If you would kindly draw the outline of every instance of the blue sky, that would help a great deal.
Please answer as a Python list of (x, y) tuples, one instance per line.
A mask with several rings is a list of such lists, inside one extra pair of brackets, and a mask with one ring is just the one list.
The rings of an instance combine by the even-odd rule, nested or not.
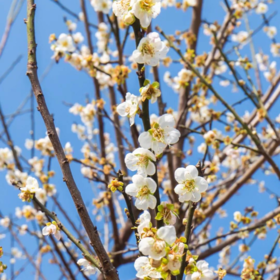
[[(93, 99), (94, 94), (92, 81), (85, 72), (80, 72), (61, 60), (58, 64), (54, 64), (42, 83), (43, 90), (50, 112), (54, 114), (55, 124), (60, 130), (60, 138), (63, 145), (69, 140), (74, 148), (74, 156), (81, 157), (80, 151), (82, 144), (71, 131), (71, 123), (80, 121), (78, 118), (68, 113), (68, 107), (62, 102), (84, 104), (86, 95)], [(30, 92), (30, 83), (25, 74), (26, 70), (26, 27), (22, 19), (26, 17), (26, 7), (25, 2), (13, 26), (5, 49), (0, 61), (0, 77), (18, 56), (22, 54), (22, 58), (10, 75), (0, 85), (0, 103), (5, 115), (13, 113)], [(52, 63), (50, 46), (48, 42), (49, 35), (53, 33), (57, 35), (67, 31), (63, 18), (65, 16), (70, 19), (75, 20), (63, 11), (50, 0), (37, 1), (36, 18), (36, 26), (37, 54), (40, 76)], [(225, 208), (228, 212), (228, 217), (217, 221), (211, 226), (214, 234), (222, 225), (226, 232), (229, 228), (229, 222), (234, 211), (238, 210), (242, 211), (248, 203), (254, 205), (261, 216), (277, 206), (275, 201), (269, 199), (267, 195), (258, 193), (258, 185), (246, 185), (235, 195), (234, 199), (226, 204)], [(174, 30), (187, 29), (191, 18), (191, 11), (183, 12), (172, 8), (167, 10), (163, 9), (159, 17), (153, 22), (153, 26), (159, 25), (167, 34), (174, 32)], [(18, 191), (9, 186), (5, 180), (5, 172), (0, 172), (0, 210), (5, 215), (12, 215), (16, 206), (23, 207), (17, 196)], [(29, 157), (31, 153), (24, 148), (25, 139), (30, 137), (29, 132), (31, 128), (29, 114), (23, 114), (15, 119), (10, 127), (11, 134), (15, 145), (21, 147), (25, 156)], [(61, 203), (74, 220), (77, 220), (77, 214), (67, 189), (64, 183), (56, 160), (53, 160), (52, 165), (57, 174), (53, 181), (57, 187)], [(219, 0), (205, 0), (202, 18), (210, 22), (217, 20), (221, 25), (224, 17), (224, 12)], [(78, 165), (73, 162), (71, 166), (75, 178), (90, 212), (93, 210), (92, 203), (93, 193), (91, 185), (83, 179)], [(168, 107), (177, 108), (177, 97), (168, 86), (162, 84), (163, 98)], [(6, 22), (6, 16), (9, 10), (10, 1), (0, 0), (0, 34), (3, 34)], [(266, 36), (262, 31), (253, 39), (257, 50), (261, 49), (267, 53), (271, 47)], [(228, 89), (220, 87), (218, 83), (214, 83), (220, 94), (231, 103), (241, 98), (241, 92), (233, 93)], [(43, 271), (48, 279), (59, 279), (60, 273), (56, 266), (47, 264), (47, 258), (44, 258)], [(36, 128), (35, 133), (36, 140), (45, 136), (45, 128), (40, 115), (36, 110), (35, 115)], [(199, 38), (198, 53), (208, 52), (211, 47), (207, 37), (201, 33)], [(133, 71), (130, 75), (128, 87), (130, 92), (138, 94), (138, 89), (137, 77)], [(120, 279), (124, 280), (133, 279), (135, 271), (130, 266), (129, 270), (123, 267), (120, 271)], [(280, 195), (279, 184), (274, 176), (270, 176), (265, 180), (268, 186)], [(77, 13), (80, 13), (79, 1), (65, 1), (60, 1)], [(33, 275), (33, 269), (30, 265), (18, 279), (30, 279)], [(34, 240), (26, 236), (22, 240), (31, 248), (30, 253), (35, 249)], [(259, 25), (259, 17), (253, 15), (250, 19), (252, 30)], [(95, 13), (87, 0), (90, 21), (96, 23)], [(252, 255), (258, 259), (262, 258), (264, 251), (258, 249), (252, 249)], [(168, 69), (174, 77), (182, 67), (178, 64)], [(252, 108), (249, 103), (239, 106), (238, 112), (243, 115), (245, 110)], [(268, 240), (262, 241), (262, 247), (269, 246), (273, 243), (274, 235), (269, 236)], [(134, 47), (134, 42), (129, 40), (125, 53), (130, 54)], [(9, 250), (10, 245), (8, 239), (0, 241), (5, 250)], [(211, 266), (217, 266), (217, 254), (209, 259)], [(201, 158), (200, 154), (195, 153), (191, 160), (195, 163)], [(262, 181), (263, 174), (259, 171), (253, 178)], [(82, 23), (78, 23), (77, 31), (84, 33), (84, 27)], [(113, 131), (111, 124), (106, 123), (106, 129), (109, 133)], [(273, 107), (271, 116), (276, 116), (280, 111)], [(25, 261), (18, 261), (15, 265), (17, 270)], [(241, 52), (249, 54), (249, 49), (247, 45)], [(161, 68), (160, 73), (161, 81), (166, 68)], [(271, 22), (276, 25), (279, 20), (279, 15)], [(157, 113), (156, 106), (152, 105), (151, 112)], [(108, 95), (106, 89), (102, 94), (106, 100)], [(102, 231), (103, 225), (101, 221), (97, 227)], [(267, 88), (267, 84), (262, 78), (263, 88)], [(275, 4), (270, 6), (272, 11), (276, 8)], [(121, 96), (117, 95), (117, 100), (121, 101)], [(25, 108), (30, 109), (30, 101)], [(177, 58), (171, 50), (172, 57)], [(0, 147), (5, 146), (0, 141)], [(150, 74), (146, 70), (149, 79)], [(22, 219), (19, 223), (25, 223)], [(8, 261), (7, 256), (3, 259)], [(0, 228), (0, 233), (4, 232)], [(279, 249), (277, 253), (279, 257)]]

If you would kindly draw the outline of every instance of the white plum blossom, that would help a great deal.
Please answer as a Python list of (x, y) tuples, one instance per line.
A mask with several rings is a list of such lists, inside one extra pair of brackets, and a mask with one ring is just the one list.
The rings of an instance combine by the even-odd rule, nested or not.
[(225, 73), (227, 69), (227, 65), (222, 61), (219, 61), (215, 66), (215, 73), (216, 75), (220, 75), (224, 73), (224, 71)]
[(25, 145), (26, 149), (31, 150), (34, 144), (34, 141), (31, 139), (26, 139), (25, 141)]
[(149, 208), (154, 209), (156, 206), (157, 201), (154, 195), (153, 194), (155, 193), (157, 186), (154, 180), (150, 178), (146, 178), (140, 175), (134, 175), (132, 178), (132, 184), (127, 185), (125, 192), (129, 195), (136, 197), (135, 205), (137, 209), (142, 210), (146, 210)]
[(159, 260), (164, 257), (166, 256), (166, 247), (173, 244), (176, 240), (176, 238), (177, 240), (175, 227), (171, 225), (166, 226), (162, 227), (156, 231), (156, 236), (152, 237), (146, 237), (142, 239), (141, 240), (139, 244), (139, 251), (144, 255), (146, 255), (155, 260)]
[(234, 220), (239, 223), (241, 221), (242, 215), (240, 211), (235, 211), (233, 215), (234, 216)]
[(130, 125), (133, 125), (134, 123), (135, 115), (137, 114), (139, 107), (139, 97), (136, 96), (128, 92), (126, 94), (126, 101), (118, 105), (116, 109), (119, 115), (123, 117), (128, 117), (130, 121)]
[(75, 51), (75, 47), (74, 42), (71, 36), (64, 33), (60, 34), (56, 42), (56, 44), (55, 51), (58, 52), (62, 53), (69, 52), (73, 52)]
[(178, 142), (180, 136), (180, 132), (174, 128), (175, 124), (174, 117), (170, 114), (164, 114), (151, 124), (151, 128), (149, 131), (143, 132), (140, 134), (138, 139), (141, 147), (148, 149), (152, 149), (155, 153), (157, 155), (161, 154), (167, 146)]
[(132, 171), (136, 171), (137, 169), (137, 174), (142, 175), (143, 177), (154, 175), (156, 170), (154, 162), (156, 161), (156, 157), (155, 156), (152, 152), (147, 149), (143, 148), (137, 148), (137, 149), (133, 151), (133, 152), (126, 155), (125, 159), (125, 163), (128, 169)]
[(60, 229), (59, 229), (57, 224), (54, 222), (52, 223), (47, 223), (47, 224), (42, 230), (42, 234), (45, 236), (52, 234), (54, 235), (57, 240), (60, 240), (61, 238), (61, 234)]
[(81, 32), (77, 32), (76, 34), (75, 32), (72, 36), (75, 43), (78, 44), (84, 41), (84, 38)]
[(189, 274), (186, 276), (186, 280), (210, 280), (215, 278), (214, 272), (208, 267), (209, 265), (206, 261), (202, 260), (201, 260), (196, 263), (197, 271), (195, 271), (191, 274)]
[(233, 34), (231, 37), (232, 41), (237, 42), (243, 45), (247, 43), (248, 42), (249, 34), (247, 31), (241, 31), (236, 34)]
[(201, 143), (198, 147), (197, 150), (198, 152), (204, 154), (205, 153), (207, 149), (207, 145), (205, 143)]
[(161, 0), (131, 0), (131, 5), (133, 14), (139, 19), (140, 23), (140, 24), (143, 28), (147, 28), (150, 25), (152, 18), (156, 18), (160, 13), (161, 9)]
[(36, 192), (36, 197), (39, 201), (40, 203), (44, 205), (45, 201), (46, 203), (47, 198), (47, 194), (45, 189), (41, 189), (39, 188)]
[(268, 6), (264, 3), (260, 2), (257, 7), (256, 9), (256, 13), (259, 14), (265, 14), (268, 10)]
[(185, 88), (193, 78), (194, 76), (192, 71), (188, 69), (183, 68), (183, 69), (179, 71), (178, 76), (174, 77), (174, 86), (173, 86), (175, 91), (178, 92), (180, 88)]
[(0, 170), (4, 168), (6, 164), (11, 162), (13, 160), (13, 156), (12, 151), (8, 148), (0, 148)]
[(131, 0), (115, 0), (117, 1), (113, 1), (113, 11), (115, 15), (116, 16), (124, 21), (126, 25), (127, 24), (129, 25), (132, 24), (135, 20), (135, 18), (131, 10)]
[(266, 26), (268, 27), (264, 27), (264, 31), (267, 35), (268, 37), (272, 39), (273, 38), (276, 36), (277, 32), (277, 28), (274, 26)]
[(8, 228), (10, 224), (10, 219), (7, 217), (3, 217), (5, 218), (0, 219), (0, 225), (6, 228)]
[(110, 0), (91, 0), (91, 4), (96, 12), (104, 12), (102, 13), (107, 14), (109, 13), (112, 6), (112, 1)]
[(277, 70), (276, 67), (277, 66), (276, 61), (274, 61), (270, 63), (268, 71), (265, 71), (264, 73), (264, 77), (265, 77), (267, 81), (272, 82), (273, 82), (273, 77), (274, 79)]
[(137, 272), (136, 277), (142, 279), (147, 279), (145, 278), (154, 279), (161, 279), (161, 272), (157, 271), (155, 267), (152, 266), (150, 262), (148, 257), (147, 257), (142, 256), (137, 258), (134, 264), (134, 266)]
[(67, 26), (69, 31), (75, 31), (77, 27), (77, 24), (76, 23), (71, 21), (72, 20), (67, 20), (66, 23)]
[(96, 267), (92, 265), (89, 261), (83, 258), (82, 258), (78, 260), (77, 263), (79, 266), (83, 266), (82, 271), (84, 271), (85, 274), (89, 276), (90, 275), (95, 274), (97, 270), (96, 271)]
[(23, 192), (26, 192), (27, 191), (31, 193), (36, 193), (38, 191), (39, 187), (38, 181), (34, 178), (30, 176), (29, 175), (26, 182), (26, 186), (21, 188), (20, 190)]
[(165, 58), (167, 53), (169, 49), (166, 44), (165, 42), (162, 42), (157, 32), (150, 32), (146, 37), (142, 38), (136, 50), (134, 51), (133, 52), (132, 57), (133, 61), (139, 64), (146, 64), (152, 66), (157, 66), (160, 60)]
[(274, 57), (280, 57), (280, 43), (273, 43), (271, 46), (271, 52)]
[(144, 228), (150, 228), (151, 226), (151, 217), (150, 213), (146, 210), (139, 216), (138, 222), (139, 224), (137, 228), (138, 233), (141, 239), (141, 235), (144, 231)]
[(185, 168), (178, 168), (175, 172), (175, 178), (176, 180), (179, 184), (175, 187), (174, 191), (179, 195), (179, 201), (183, 203), (184, 202), (189, 201), (198, 202), (201, 198), (201, 193), (207, 190), (208, 186), (208, 184), (206, 180), (202, 177), (198, 176), (198, 171), (196, 167), (192, 165), (190, 165)]

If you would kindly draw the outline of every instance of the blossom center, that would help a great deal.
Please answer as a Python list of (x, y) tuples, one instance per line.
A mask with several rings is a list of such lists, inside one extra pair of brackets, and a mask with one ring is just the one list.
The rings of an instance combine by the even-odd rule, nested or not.
[(62, 44), (63, 47), (68, 47), (68, 42), (67, 41), (63, 41)]
[(143, 43), (141, 47), (141, 51), (142, 55), (149, 55), (153, 57), (155, 54), (155, 50), (152, 44), (148, 43)]
[(147, 167), (149, 162), (149, 158), (145, 155), (138, 155), (138, 160), (137, 165), (139, 166), (143, 166)]
[(154, 1), (152, 0), (142, 0), (141, 2), (140, 0), (140, 5), (141, 9), (146, 10), (144, 11), (148, 11), (156, 4), (152, 2)]
[(153, 249), (156, 253), (160, 253), (164, 250), (166, 246), (165, 247), (165, 242), (161, 240), (156, 240), (158, 241), (155, 241), (152, 247)]
[(193, 180), (187, 180), (185, 183), (185, 188), (188, 192), (192, 192), (195, 188), (195, 181)]
[(153, 140), (160, 142), (164, 142), (164, 130), (160, 127), (158, 123), (154, 123), (152, 126), (151, 130), (150, 131), (151, 136), (152, 134)]
[(149, 190), (148, 186), (144, 185), (146, 186), (141, 187), (141, 188), (137, 194), (137, 197), (142, 197), (150, 194), (150, 190)]
[(131, 108), (129, 107), (131, 106), (127, 106), (125, 109), (125, 112), (128, 113), (129, 113)]

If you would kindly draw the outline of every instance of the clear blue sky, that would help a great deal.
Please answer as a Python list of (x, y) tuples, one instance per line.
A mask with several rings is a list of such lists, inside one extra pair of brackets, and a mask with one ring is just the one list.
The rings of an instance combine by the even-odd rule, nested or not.
[[(74, 154), (77, 158), (82, 156), (80, 152), (82, 144), (71, 131), (71, 124), (79, 119), (68, 113), (68, 108), (62, 102), (72, 103), (77, 102), (83, 104), (87, 93), (92, 99), (94, 95), (92, 81), (84, 72), (79, 72), (65, 62), (61, 61), (54, 65), (41, 85), (50, 111), (54, 116), (56, 126), (60, 128), (60, 137), (63, 145), (69, 140), (74, 148)], [(15, 23), (12, 28), (8, 42), (0, 61), (0, 77), (19, 55), (23, 56), (20, 62), (9, 76), (0, 85), (0, 103), (3, 110), (6, 115), (12, 114), (30, 92), (30, 83), (25, 74), (26, 70), (26, 28), (23, 20), (26, 16), (26, 6), (25, 3)], [(63, 16), (73, 19), (50, 0), (37, 1), (36, 22), (37, 56), (40, 76), (50, 64), (52, 54), (48, 40), (50, 33), (60, 34), (67, 31), (63, 20)], [(225, 208), (228, 212), (228, 217), (218, 221), (211, 226), (214, 233), (223, 225), (226, 232), (229, 228), (229, 222), (232, 218), (232, 213), (237, 210), (243, 211), (244, 207), (253, 204), (261, 216), (277, 206), (274, 201), (269, 200), (267, 195), (259, 194), (257, 185), (249, 185), (243, 187), (231, 202), (227, 203)], [(188, 28), (191, 15), (190, 11), (184, 13), (173, 9), (163, 10), (159, 17), (154, 21), (153, 26), (158, 25), (168, 34), (175, 31), (173, 29), (184, 30)], [(5, 172), (0, 172), (0, 210), (5, 215), (12, 215), (16, 206), (23, 207), (17, 196), (18, 191), (9, 186), (5, 180)], [(14, 120), (10, 128), (14, 144), (22, 148), (24, 155), (29, 156), (29, 152), (24, 147), (25, 138), (29, 138), (30, 124), (30, 114), (24, 114)], [(61, 204), (76, 221), (77, 215), (67, 189), (63, 182), (56, 160), (53, 160), (53, 169), (58, 173), (53, 181), (57, 187)], [(220, 4), (221, 0), (205, 0), (202, 18), (210, 22), (216, 20), (221, 24), (224, 17), (224, 12)], [(91, 213), (93, 209), (92, 204), (93, 193), (89, 183), (83, 179), (78, 165), (72, 164), (74, 176)], [(0, 36), (3, 34), (6, 22), (6, 18), (11, 1), (0, 0)], [(164, 102), (170, 107), (176, 108), (177, 98), (169, 87), (162, 85)], [(47, 264), (47, 258), (44, 258), (43, 271), (48, 279), (59, 279), (60, 273), (56, 266)], [(267, 53), (270, 47), (266, 35), (261, 32), (253, 39), (258, 48)], [(220, 93), (230, 102), (240, 99), (241, 93), (233, 93), (215, 83)], [(36, 111), (36, 127), (35, 134), (37, 139), (45, 136), (45, 128), (40, 115)], [(208, 37), (200, 36), (198, 48), (198, 53), (207, 52), (210, 48)], [(120, 280), (134, 279), (134, 268), (120, 268)], [(139, 93), (136, 75), (133, 71), (130, 75), (129, 91), (135, 94)], [(279, 194), (279, 184), (274, 176), (270, 176), (266, 181), (270, 188)], [(80, 13), (79, 1), (60, 1), (77, 13)], [(30, 265), (18, 278), (20, 280), (33, 278), (33, 269)], [(34, 240), (25, 236), (22, 240), (31, 248), (30, 253), (35, 249)], [(87, 0), (90, 22), (96, 23), (95, 13)], [(254, 257), (261, 259), (264, 252), (260, 248), (251, 250)], [(181, 68), (179, 64), (168, 69), (174, 77)], [(9, 250), (9, 239), (0, 240), (0, 246), (4, 246), (4, 250)], [(210, 265), (215, 267), (218, 263), (217, 254), (209, 259)], [(263, 247), (270, 246), (275, 238), (272, 236), (263, 242)], [(252, 16), (251, 29), (258, 27), (257, 16)], [(126, 50), (127, 54), (132, 51), (134, 42), (130, 42)], [(84, 33), (83, 23), (78, 23), (77, 31)], [(18, 269), (26, 261), (18, 260), (14, 267)], [(239, 106), (241, 116), (249, 105)], [(195, 154), (192, 159), (195, 163), (202, 155)], [(273, 108), (272, 117), (279, 113), (278, 108)], [(112, 129), (110, 124), (106, 124), (106, 130), (111, 133)], [(279, 15), (272, 21), (276, 25), (279, 21)], [(249, 49), (247, 45), (242, 51), (249, 54)], [(103, 225), (101, 221), (97, 226), (102, 232)], [(254, 178), (260, 180), (262, 176), (260, 172)], [(161, 80), (166, 68), (160, 71)], [(27, 102), (26, 109), (30, 108), (30, 102)], [(156, 112), (156, 106), (152, 106), (152, 111)], [(103, 94), (105, 100), (107, 95), (106, 90)], [(8, 262), (8, 258), (4, 256), (4, 260)], [(277, 6), (271, 5), (271, 10)], [(0, 141), (0, 147), (5, 146)], [(263, 79), (263, 85), (267, 86)], [(122, 98), (118, 96), (118, 102)], [(23, 219), (18, 223), (24, 223)], [(170, 52), (175, 59), (174, 53)], [(1, 227), (0, 233), (4, 232)], [(275, 253), (279, 255), (279, 250)]]

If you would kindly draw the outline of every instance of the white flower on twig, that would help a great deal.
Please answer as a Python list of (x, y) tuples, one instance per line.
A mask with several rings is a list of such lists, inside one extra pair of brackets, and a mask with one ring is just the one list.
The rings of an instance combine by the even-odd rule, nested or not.
[(129, 170), (134, 171), (138, 170), (137, 171), (138, 174), (143, 176), (144, 178), (148, 175), (154, 175), (156, 170), (154, 162), (156, 161), (156, 157), (155, 156), (152, 152), (147, 149), (143, 148), (137, 148), (137, 149), (132, 152), (134, 153), (130, 153), (126, 155), (125, 160), (126, 165)]
[(197, 202), (201, 199), (201, 193), (207, 190), (208, 186), (208, 184), (206, 180), (202, 177), (198, 176), (198, 171), (196, 167), (192, 165), (190, 165), (185, 168), (178, 168), (175, 172), (175, 178), (176, 180), (179, 184), (176, 186), (174, 191), (179, 195), (179, 201), (182, 202), (190, 201)]
[(154, 195), (153, 194), (155, 193), (157, 186), (154, 180), (150, 178), (146, 178), (140, 175), (134, 175), (132, 178), (132, 184), (127, 185), (125, 192), (130, 195), (134, 197), (136, 197), (135, 205), (137, 209), (143, 210), (147, 210), (149, 208), (154, 209), (156, 206), (157, 201)]
[(169, 49), (165, 43), (161, 41), (161, 40), (158, 33), (156, 32), (152, 32), (147, 35), (147, 37), (142, 38), (136, 50), (133, 52), (132, 57), (133, 61), (139, 64), (146, 64), (151, 66), (155, 66), (158, 65), (160, 59), (164, 59)]

